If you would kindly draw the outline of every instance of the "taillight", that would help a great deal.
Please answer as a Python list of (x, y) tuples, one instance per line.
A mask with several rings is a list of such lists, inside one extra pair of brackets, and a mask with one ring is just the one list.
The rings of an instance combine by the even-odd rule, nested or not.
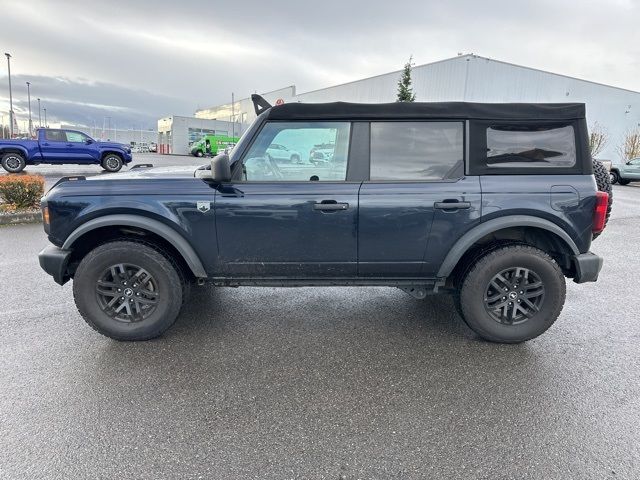
[(599, 233), (603, 231), (605, 227), (606, 217), (608, 208), (609, 194), (605, 192), (598, 191), (596, 194), (596, 202), (594, 210), (592, 229), (592, 233)]
[(43, 208), (42, 206), (42, 213), (43, 223), (47, 226), (49, 226), (50, 222), (49, 211), (48, 206), (44, 206)]

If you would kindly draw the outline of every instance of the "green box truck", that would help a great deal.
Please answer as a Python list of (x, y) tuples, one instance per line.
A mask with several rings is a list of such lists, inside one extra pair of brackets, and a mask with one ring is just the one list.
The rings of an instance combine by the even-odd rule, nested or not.
[(229, 149), (233, 148), (239, 140), (239, 137), (234, 137), (222, 135), (206, 135), (199, 140), (191, 145), (190, 152), (193, 156), (201, 157), (207, 155), (214, 156), (228, 148)]

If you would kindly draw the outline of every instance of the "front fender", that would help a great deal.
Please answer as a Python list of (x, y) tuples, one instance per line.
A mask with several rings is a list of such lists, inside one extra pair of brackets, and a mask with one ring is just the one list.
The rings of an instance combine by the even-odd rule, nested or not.
[(206, 278), (207, 274), (198, 255), (192, 247), (182, 235), (174, 229), (158, 221), (151, 218), (133, 215), (121, 214), (117, 214), (95, 218), (81, 225), (72, 232), (67, 238), (62, 246), (62, 250), (71, 250), (75, 242), (83, 235), (95, 229), (108, 226), (127, 226), (140, 228), (149, 231), (162, 237), (173, 245), (183, 258), (193, 273), (198, 278)]

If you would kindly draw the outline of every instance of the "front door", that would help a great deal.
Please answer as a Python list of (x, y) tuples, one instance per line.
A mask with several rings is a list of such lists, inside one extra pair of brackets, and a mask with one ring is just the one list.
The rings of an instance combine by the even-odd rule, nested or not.
[(75, 131), (65, 131), (69, 155), (69, 159), (72, 160), (82, 162), (87, 162), (93, 160), (96, 150), (88, 141), (92, 141), (92, 139), (83, 133)]
[[(248, 151), (234, 168), (234, 181), (220, 186), (215, 196), (215, 209), (219, 264), (222, 276), (237, 278), (281, 277), (286, 279), (355, 277), (357, 273), (357, 222), (359, 181), (347, 181), (347, 175), (350, 129), (349, 122), (267, 122)], [(334, 150), (333, 161), (321, 166), (315, 165), (308, 161), (311, 149), (317, 144), (332, 144)], [(278, 159), (267, 152), (275, 143), (299, 154), (301, 163), (291, 164), (289, 159)]]

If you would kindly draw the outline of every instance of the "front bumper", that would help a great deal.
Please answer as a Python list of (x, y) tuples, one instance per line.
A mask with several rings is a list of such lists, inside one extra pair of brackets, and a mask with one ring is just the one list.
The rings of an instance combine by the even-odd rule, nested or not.
[(43, 270), (53, 277), (54, 281), (62, 286), (70, 278), (67, 272), (67, 268), (69, 260), (71, 254), (71, 250), (65, 250), (55, 246), (47, 246), (38, 255), (40, 265)]
[(575, 268), (575, 273), (574, 282), (577, 283), (593, 282), (597, 281), (599, 273), (603, 264), (603, 259), (591, 252), (573, 256), (573, 261)]

